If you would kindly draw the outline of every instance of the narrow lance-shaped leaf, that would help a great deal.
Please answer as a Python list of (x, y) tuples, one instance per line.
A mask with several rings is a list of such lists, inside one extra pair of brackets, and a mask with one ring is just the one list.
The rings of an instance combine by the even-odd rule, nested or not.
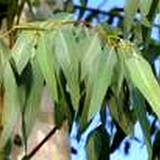
[(5, 67), (3, 78), (5, 92), (4, 97), (4, 107), (3, 111), (2, 120), (3, 129), (0, 141), (0, 146), (3, 147), (12, 134), (14, 127), (16, 127), (16, 125), (18, 118), (20, 114), (20, 107), (18, 89), (15, 79), (14, 74), (10, 65), (8, 61)]
[(160, 93), (160, 87), (158, 83), (155, 78), (151, 68), (148, 62), (138, 53), (137, 54), (135, 49), (134, 51), (132, 47), (131, 49), (127, 51), (132, 53), (131, 54), (127, 56), (128, 53), (124, 53), (126, 54), (125, 65), (126, 63), (126, 75), (129, 80), (131, 80), (132, 84), (138, 89), (147, 100), (148, 102), (151, 106), (153, 110), (158, 116), (160, 119), (160, 105), (159, 101)]
[(55, 46), (55, 51), (56, 57), (60, 67), (61, 67), (67, 81), (67, 84), (66, 89), (70, 94), (72, 102), (72, 104), (75, 110), (77, 110), (79, 102), (80, 97), (79, 84), (79, 66), (78, 62), (77, 51), (79, 48), (76, 48), (79, 46), (76, 46), (76, 41), (72, 31), (71, 30), (67, 30), (63, 29), (65, 30), (60, 30), (58, 31)]
[(151, 160), (152, 156), (152, 148), (150, 136), (149, 125), (149, 123), (147, 119), (147, 113), (145, 107), (144, 100), (142, 96), (136, 89), (132, 89), (132, 104), (134, 108), (134, 110), (141, 126), (143, 133), (145, 142), (147, 147), (148, 153), (148, 160)]
[(57, 84), (55, 74), (54, 62), (52, 54), (53, 50), (52, 50), (53, 48), (51, 47), (53, 47), (51, 43), (52, 43), (51, 39), (49, 38), (50, 34), (54, 36), (54, 32), (50, 33), (43, 32), (45, 33), (41, 33), (39, 38), (38, 41), (38, 46), (36, 56), (36, 58), (39, 64), (40, 69), (43, 75), (46, 82), (49, 93), (54, 100), (56, 101), (58, 100), (57, 93)]
[(35, 59), (31, 62), (32, 64), (32, 69), (33, 73), (32, 82), (32, 86), (28, 99), (26, 100), (25, 113), (25, 123), (26, 133), (27, 137), (28, 137), (31, 131), (37, 116), (40, 111), (40, 105), (42, 93), (43, 84), (44, 80), (39, 68), (38, 64)]
[(142, 16), (146, 16), (148, 13), (150, 9), (152, 2), (152, 0), (140, 0), (139, 5), (140, 10), (142, 14)]
[(112, 97), (110, 100), (110, 106), (109, 104), (111, 114), (115, 120), (124, 132), (125, 133), (127, 134), (125, 135), (131, 134), (133, 133), (134, 123), (131, 116), (129, 115), (130, 114), (125, 112), (123, 107), (124, 107), (122, 102), (121, 104), (121, 99), (117, 99), (120, 97), (116, 98)]
[(15, 62), (15, 64), (17, 68), (18, 73), (21, 74), (21, 73), (27, 64), (31, 56), (33, 56), (34, 51), (33, 53), (33, 51), (35, 46), (34, 47), (36, 40), (37, 37), (36, 32), (26, 31), (22, 31), (24, 32), (21, 32), (17, 39), (15, 44), (12, 50), (12, 55)]
[[(83, 46), (82, 48), (85, 47), (86, 49), (86, 50), (81, 59), (81, 81), (84, 81), (86, 86), (86, 95), (83, 109), (80, 122), (81, 124), (82, 130), (84, 129), (83, 127), (85, 126), (88, 120), (88, 115), (90, 104), (92, 94), (93, 84), (95, 80), (94, 79), (93, 72), (95, 68), (95, 66), (97, 66), (99, 62), (100, 54), (102, 54), (101, 46), (100, 41), (97, 34), (92, 35), (88, 34), (87, 38), (85, 39), (87, 44), (88, 44), (88, 48), (87, 46)], [(99, 109), (101, 107), (99, 106), (95, 107)], [(106, 52), (102, 53), (105, 54), (105, 53)]]
[(91, 99), (88, 116), (89, 119), (99, 110), (102, 104), (102, 102), (104, 98), (108, 88), (111, 83), (113, 72), (114, 67), (116, 63), (116, 55), (114, 50), (115, 49), (107, 47), (109, 48), (103, 49), (105, 50), (101, 52), (103, 53), (100, 53), (99, 57), (96, 57), (100, 59), (97, 62), (97, 67), (96, 64), (94, 64), (92, 65), (95, 65), (95, 67), (93, 67), (92, 76), (91, 74), (91, 79), (93, 86), (89, 86), (92, 87)]
[(4, 66), (6, 65), (9, 55), (10, 51), (8, 47), (7, 49), (7, 47), (1, 39), (0, 40), (0, 84), (1, 86), (2, 79), (3, 75), (2, 77), (4, 70)]
[(128, 32), (130, 30), (133, 20), (134, 17), (138, 9), (138, 5), (136, 4), (139, 4), (139, 0), (133, 0), (135, 1), (131, 0), (127, 0), (126, 4), (125, 5), (124, 9), (125, 15), (124, 13), (125, 17), (124, 22), (125, 27), (127, 30)]
[(95, 63), (94, 63), (96, 59), (98, 54), (100, 54), (101, 50), (101, 48), (100, 39), (99, 39), (97, 34), (93, 34), (95, 35), (91, 35), (87, 38), (86, 39), (86, 43), (88, 43), (88, 47), (84, 46), (86, 49), (86, 51), (82, 50), (86, 53), (81, 53), (83, 54), (81, 65), (81, 81), (85, 79), (93, 70), (93, 67)]

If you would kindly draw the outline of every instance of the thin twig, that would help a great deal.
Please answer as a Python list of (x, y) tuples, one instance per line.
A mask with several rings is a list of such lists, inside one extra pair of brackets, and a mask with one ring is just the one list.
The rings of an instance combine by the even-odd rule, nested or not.
[(33, 150), (27, 155), (25, 155), (22, 159), (22, 160), (31, 159), (39, 150), (49, 139), (50, 137), (51, 139), (51, 135), (52, 137), (55, 133), (59, 128), (60, 127), (55, 126), (47, 135)]

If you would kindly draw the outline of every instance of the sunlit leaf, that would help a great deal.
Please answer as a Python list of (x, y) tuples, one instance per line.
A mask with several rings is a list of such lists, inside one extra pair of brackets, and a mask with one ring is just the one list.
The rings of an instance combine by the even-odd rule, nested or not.
[(107, 48), (103, 50), (97, 58), (97, 60), (95, 64), (93, 62), (93, 70), (89, 78), (91, 80), (91, 84), (90, 86), (92, 91), (91, 96), (91, 100), (89, 108), (88, 118), (90, 119), (98, 111), (102, 104), (102, 102), (109, 86), (111, 83), (113, 72), (114, 67), (116, 62), (116, 56), (115, 52), (113, 48)]
[[(57, 84), (55, 74), (54, 62), (53, 57), (53, 53), (51, 42), (52, 44), (52, 39), (50, 39), (50, 33), (41, 33), (39, 39), (37, 49), (36, 57), (39, 64), (39, 66), (46, 82), (49, 93), (52, 98), (53, 98), (56, 102), (58, 98), (57, 95)], [(51, 33), (51, 37), (52, 35), (54, 33)]]
[[(88, 119), (88, 114), (90, 105), (92, 90), (93, 84), (95, 80), (94, 79), (95, 75), (94, 77), (93, 70), (95, 69), (95, 65), (97, 68), (97, 61), (99, 64), (99, 59), (101, 53), (102, 55), (101, 44), (100, 46), (100, 41), (97, 34), (93, 34), (95, 35), (88, 35), (88, 39), (87, 37), (86, 42), (88, 45), (88, 46), (84, 52), (85, 53), (83, 57), (82, 56), (81, 65), (81, 81), (85, 81), (86, 87), (86, 95), (83, 109), (81, 119), (81, 123), (82, 129), (85, 126)], [(96, 106), (96, 108), (100, 109), (100, 106)], [(102, 53), (104, 54), (106, 53), (104, 52)], [(86, 47), (85, 45), (84, 47)], [(83, 49), (83, 46), (82, 47)]]
[(3, 79), (4, 81), (4, 87), (5, 91), (4, 98), (4, 106), (2, 118), (3, 132), (2, 130), (1, 141), (0, 146), (3, 147), (12, 134), (14, 127), (16, 127), (16, 123), (19, 117), (20, 111), (20, 106), (19, 99), (18, 94), (19, 96), (18, 89), (13, 72), (11, 67), (9, 63), (7, 63), (5, 67)]
[(150, 9), (152, 2), (152, 0), (140, 0), (139, 3), (139, 7), (141, 12), (143, 16), (146, 16), (148, 13)]
[(0, 84), (1, 86), (3, 71), (4, 73), (4, 68), (7, 62), (9, 55), (10, 51), (8, 47), (7, 49), (7, 47), (1, 39), (0, 42)]
[(29, 60), (31, 57), (32, 55), (33, 57), (36, 41), (36, 32), (24, 31), (20, 33), (12, 50), (12, 55), (15, 62), (15, 64), (17, 68), (18, 73), (21, 74), (21, 73), (27, 64)]
[[(100, 41), (97, 34), (96, 34), (92, 36), (91, 36), (87, 39), (86, 40), (87, 46), (89, 46), (85, 49), (87, 50), (83, 52), (85, 53), (81, 53), (84, 54), (82, 61), (82, 65), (81, 69), (82, 67), (81, 71), (82, 69), (81, 76), (81, 80), (85, 80), (84, 79), (87, 75), (88, 74), (92, 72), (93, 71), (93, 67), (92, 69), (94, 63), (96, 59), (98, 54), (100, 54), (101, 50), (101, 46)], [(82, 47), (83, 49), (83, 46)]]
[(147, 100), (150, 105), (151, 105), (153, 110), (158, 116), (160, 119), (160, 105), (159, 101), (160, 93), (160, 87), (158, 83), (155, 78), (151, 68), (148, 62), (138, 53), (136, 53), (136, 49), (135, 51), (134, 49), (132, 53), (132, 48), (130, 51), (131, 53), (132, 54), (125, 59), (126, 68), (127, 74), (126, 72), (127, 77), (131, 80), (133, 84), (142, 94)]
[(55, 52), (56, 56), (58, 62), (61, 67), (67, 81), (67, 84), (66, 89), (70, 94), (72, 100), (72, 104), (76, 111), (78, 106), (80, 97), (79, 84), (79, 65), (77, 55), (77, 51), (75, 51), (79, 48), (76, 48), (75, 38), (73, 34), (70, 30), (59, 30), (56, 36)]
[(139, 0), (133, 0), (135, 1), (131, 0), (127, 0), (125, 4), (124, 10), (125, 14), (124, 25), (127, 30), (128, 31), (129, 31), (132, 25), (133, 19), (135, 15), (136, 14), (138, 9), (138, 5), (137, 5), (139, 2)]

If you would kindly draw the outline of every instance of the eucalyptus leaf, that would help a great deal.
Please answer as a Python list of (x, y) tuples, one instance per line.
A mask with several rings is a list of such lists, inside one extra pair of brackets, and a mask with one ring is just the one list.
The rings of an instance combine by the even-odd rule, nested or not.
[(117, 58), (115, 52), (113, 48), (106, 47), (102, 53), (97, 57), (98, 61), (97, 62), (97, 66), (96, 63), (94, 64), (92, 73), (91, 78), (91, 83), (93, 84), (89, 86), (92, 87), (91, 100), (89, 108), (88, 119), (90, 119), (96, 113), (97, 113), (100, 108), (102, 104), (102, 102), (104, 98), (109, 86), (110, 86), (113, 74), (113, 70), (115, 66)]
[(56, 37), (55, 46), (55, 52), (57, 60), (65, 76), (67, 83), (66, 89), (70, 94), (72, 100), (72, 104), (75, 110), (77, 110), (79, 103), (80, 96), (79, 83), (79, 65), (77, 55), (77, 50), (76, 41), (74, 36), (71, 30), (67, 29), (69, 30), (63, 29), (65, 30), (58, 30)]
[(30, 63), (32, 63), (32, 69), (33, 73), (32, 82), (32, 87), (29, 95), (27, 101), (26, 99), (25, 112), (25, 123), (26, 133), (27, 137), (28, 137), (33, 127), (35, 122), (36, 122), (36, 118), (38, 114), (40, 111), (40, 104), (42, 96), (42, 92), (43, 84), (44, 80), (39, 68), (38, 64), (36, 60), (34, 60)]
[(2, 122), (3, 128), (1, 137), (0, 142), (0, 147), (4, 147), (4, 146), (8, 140), (12, 135), (14, 127), (16, 127), (16, 124), (18, 119), (20, 115), (20, 105), (18, 89), (14, 75), (14, 74), (10, 65), (8, 61), (5, 66), (3, 78), (5, 92), (4, 95), (4, 105), (2, 117)]
[(150, 128), (149, 123), (147, 119), (147, 114), (145, 105), (144, 100), (142, 96), (136, 89), (132, 89), (132, 104), (134, 108), (134, 110), (136, 114), (142, 129), (144, 137), (145, 142), (147, 147), (149, 160), (151, 160), (152, 156), (152, 147), (150, 135)]
[(125, 4), (124, 10), (125, 14), (123, 15), (125, 15), (124, 24), (125, 27), (128, 32), (131, 28), (133, 22), (133, 18), (134, 18), (136, 14), (138, 9), (138, 5), (136, 4), (139, 4), (139, 0), (133, 0), (135, 1), (131, 0), (127, 0)]
[(50, 35), (54, 37), (54, 33), (48, 33), (44, 32), (39, 35), (40, 36), (38, 41), (37, 48), (36, 58), (39, 64), (40, 69), (43, 75), (46, 82), (49, 93), (52, 98), (56, 101), (58, 100), (57, 89), (57, 84), (56, 80), (54, 64), (53, 56), (53, 47), (51, 43), (52, 41), (52, 39), (50, 39)]
[(21, 74), (23, 70), (27, 64), (30, 58), (33, 57), (34, 51), (35, 48), (34, 48), (36, 44), (36, 39), (37, 37), (36, 32), (26, 31), (22, 31), (18, 36), (18, 37), (14, 46), (12, 50), (12, 56), (15, 62), (16, 67), (19, 74)]
[(111, 97), (110, 104), (110, 110), (111, 114), (115, 120), (119, 125), (126, 135), (131, 134), (133, 133), (134, 123), (133, 121), (132, 123), (132, 119), (130, 115), (128, 114), (130, 113), (126, 113), (123, 107), (124, 107), (123, 104), (122, 104), (120, 99), (117, 100), (117, 99), (113, 97), (112, 99)]
[(5, 68), (4, 68), (6, 64), (10, 54), (10, 50), (9, 49), (1, 39), (0, 40), (0, 84), (1, 86), (3, 75), (2, 77)]
[(160, 119), (160, 105), (159, 101), (160, 93), (160, 87), (154, 75), (149, 63), (138, 53), (136, 53), (136, 50), (133, 50), (133, 53), (131, 48), (131, 52), (130, 56), (126, 56), (125, 62), (126, 66), (126, 71), (127, 71), (126, 75), (128, 78), (137, 89), (138, 87), (138, 89), (146, 99), (151, 106), (153, 110), (158, 116)]
[(152, 0), (140, 0), (139, 3), (139, 7), (141, 12), (143, 16), (145, 16), (149, 13), (150, 7), (151, 9)]

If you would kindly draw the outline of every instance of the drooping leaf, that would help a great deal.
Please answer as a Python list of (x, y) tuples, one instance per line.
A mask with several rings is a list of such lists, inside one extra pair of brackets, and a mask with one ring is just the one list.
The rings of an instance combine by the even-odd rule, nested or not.
[[(90, 35), (86, 41), (87, 45), (86, 51), (83, 51), (86, 53), (82, 53), (83, 55), (81, 64), (82, 62), (81, 67), (81, 81), (85, 79), (87, 75), (93, 71), (93, 68), (92, 68), (95, 61), (98, 55), (102, 53), (99, 52), (101, 52), (101, 48), (100, 39), (99, 39), (97, 34), (93, 34), (95, 35)], [(83, 49), (83, 46), (82, 47)]]
[(112, 99), (111, 97), (110, 104), (110, 110), (111, 114), (115, 120), (121, 128), (126, 135), (131, 134), (133, 133), (134, 123), (132, 120), (132, 119), (129, 114), (130, 113), (125, 112), (124, 107), (122, 102), (121, 104), (121, 99), (117, 99), (113, 97)]
[[(88, 115), (91, 98), (92, 89), (94, 80), (93, 73), (92, 73), (94, 69), (93, 68), (96, 64), (97, 66), (96, 62), (98, 62), (98, 54), (99, 56), (102, 52), (101, 49), (100, 41), (97, 35), (98, 34), (93, 34), (95, 35), (88, 35), (88, 39), (87, 37), (86, 42), (89, 45), (87, 46), (89, 47), (83, 46), (86, 47), (86, 51), (84, 51), (84, 54), (82, 58), (81, 59), (81, 81), (83, 81), (85, 82), (86, 90), (86, 94), (85, 98), (84, 107), (79, 109), (83, 110), (82, 111), (81, 120), (81, 127), (83, 128), (86, 124), (88, 119)], [(101, 106), (97, 106), (98, 110), (100, 107)], [(105, 53), (105, 52), (103, 53), (104, 55)]]
[(57, 91), (57, 84), (55, 74), (54, 62), (53, 57), (53, 45), (51, 44), (53, 40), (54, 39), (50, 39), (50, 34), (52, 38), (53, 31), (51, 34), (49, 33), (43, 32), (45, 33), (41, 33), (38, 41), (37, 48), (36, 58), (39, 64), (40, 69), (43, 75), (46, 82), (49, 93), (52, 98), (56, 101), (58, 100)]
[(92, 77), (88, 77), (91, 79), (91, 83), (90, 87), (92, 87), (91, 100), (89, 108), (88, 119), (90, 119), (100, 108), (102, 104), (102, 102), (104, 98), (108, 88), (111, 83), (113, 72), (114, 67), (116, 63), (116, 56), (115, 52), (113, 48), (109, 48), (105, 47), (107, 48), (103, 50), (97, 58), (98, 58), (97, 64), (95, 63), (93, 67), (93, 71), (92, 71), (90, 76)]
[(112, 90), (117, 97), (119, 96), (117, 95), (119, 95), (122, 88), (123, 83), (125, 76), (124, 61), (124, 57), (120, 55), (122, 54), (119, 52), (118, 51), (117, 57), (117, 61), (114, 71), (112, 82)]
[(131, 0), (127, 0), (126, 4), (125, 2), (124, 13), (125, 17), (124, 21), (124, 25), (127, 31), (129, 31), (132, 25), (134, 17), (138, 9), (138, 5), (136, 4), (139, 4), (139, 0), (134, 0), (136, 1)]
[(159, 101), (160, 93), (160, 87), (158, 83), (155, 78), (151, 68), (148, 62), (138, 53), (135, 52), (137, 52), (136, 50), (132, 48), (133, 49), (127, 50), (131, 54), (127, 55), (128, 54), (126, 51), (125, 65), (126, 75), (128, 78), (132, 83), (142, 94), (146, 99), (151, 106), (153, 110), (158, 116), (160, 119), (160, 105)]
[(152, 2), (152, 0), (140, 0), (139, 3), (139, 7), (141, 12), (143, 16), (146, 16), (148, 13), (150, 9)]
[(43, 84), (44, 80), (39, 68), (38, 64), (35, 59), (31, 62), (32, 64), (32, 72), (33, 70), (32, 85), (31, 90), (27, 100), (26, 99), (25, 112), (25, 120), (26, 136), (28, 137), (34, 125), (37, 116), (40, 111), (40, 105), (42, 93)]
[(87, 148), (87, 152), (88, 158), (90, 160), (109, 160), (109, 136), (107, 132), (103, 127), (102, 125), (100, 126), (94, 131), (91, 134), (88, 140)]
[(36, 43), (36, 39), (37, 37), (36, 32), (26, 31), (22, 31), (24, 32), (21, 32), (17, 39), (15, 44), (12, 50), (12, 56), (15, 62), (16, 67), (19, 74), (21, 74), (21, 73), (27, 64), (30, 58), (33, 56)]
[(80, 97), (79, 84), (79, 64), (77, 54), (77, 50), (76, 41), (72, 31), (63, 29), (65, 30), (58, 30), (58, 32), (56, 36), (55, 49), (56, 58), (60, 66), (61, 67), (67, 82), (66, 90), (68, 91), (71, 97), (72, 103), (72, 104), (75, 110), (77, 110), (79, 102)]
[(135, 89), (132, 90), (132, 95), (133, 101), (132, 99), (132, 104), (134, 108), (134, 110), (141, 126), (143, 133), (145, 142), (147, 147), (149, 160), (152, 158), (152, 148), (150, 136), (149, 126), (150, 128), (147, 118), (147, 112), (146, 112), (144, 100), (141, 94)]
[(7, 64), (6, 63), (5, 68), (3, 78), (5, 92), (4, 95), (4, 107), (3, 111), (2, 120), (3, 129), (0, 141), (0, 146), (3, 147), (11, 136), (13, 131), (14, 127), (16, 127), (16, 123), (20, 114), (20, 109), (19, 96), (18, 89), (13, 72), (11, 67), (8, 61)]
[(0, 86), (2, 82), (2, 78), (3, 76), (2, 77), (4, 70), (4, 68), (7, 62), (10, 52), (9, 48), (7, 48), (7, 47), (1, 39), (0, 42)]

